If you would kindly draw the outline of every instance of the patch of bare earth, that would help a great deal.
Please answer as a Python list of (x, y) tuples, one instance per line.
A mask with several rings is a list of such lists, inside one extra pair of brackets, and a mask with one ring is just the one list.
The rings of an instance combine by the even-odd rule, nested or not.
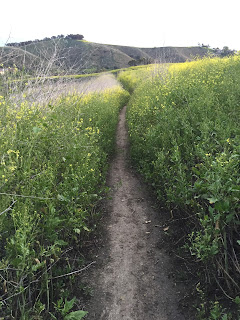
[(85, 307), (89, 312), (87, 319), (96, 320), (117, 320), (121, 319), (128, 320), (182, 320), (186, 319), (177, 307), (181, 297), (178, 287), (169, 276), (172, 268), (171, 259), (164, 249), (159, 246), (163, 237), (164, 229), (159, 223), (159, 216), (161, 212), (156, 211), (149, 195), (146, 187), (138, 178), (129, 165), (128, 158), (128, 136), (125, 118), (126, 106), (120, 113), (116, 139), (117, 151), (110, 168), (108, 179), (108, 184), (111, 189), (111, 196), (106, 202), (106, 215), (104, 219), (103, 244), (97, 255), (95, 266), (87, 271), (88, 282), (93, 288), (93, 296)]

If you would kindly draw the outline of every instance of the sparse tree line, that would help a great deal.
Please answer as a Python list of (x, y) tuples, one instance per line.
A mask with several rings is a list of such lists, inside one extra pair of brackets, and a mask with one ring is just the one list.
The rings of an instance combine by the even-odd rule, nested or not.
[(10, 46), (17, 47), (25, 46), (33, 43), (37, 43), (45, 41), (53, 40), (66, 39), (79, 40), (83, 40), (84, 38), (84, 36), (80, 34), (70, 34), (66, 36), (65, 36), (61, 34), (61, 35), (54, 36), (50, 37), (46, 37), (40, 40), (39, 39), (31, 40), (20, 42), (6, 43), (6, 46)]
[[(216, 55), (223, 57), (233, 55), (236, 53), (236, 50), (233, 50), (228, 47), (229, 46), (224, 46), (221, 50), (219, 47), (210, 49), (214, 52), (215, 56)], [(209, 43), (208, 45), (198, 43), (198, 47), (199, 46), (203, 48), (210, 48), (210, 47)]]

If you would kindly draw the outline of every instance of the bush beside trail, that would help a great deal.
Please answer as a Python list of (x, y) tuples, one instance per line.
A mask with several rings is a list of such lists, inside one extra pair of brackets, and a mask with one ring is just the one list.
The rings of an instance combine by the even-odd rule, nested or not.
[[(240, 221), (239, 217), (240, 183), (239, 173), (240, 157), (240, 131), (239, 127), (240, 111), (240, 56), (235, 56), (230, 58), (218, 59), (206, 59), (188, 63), (171, 65), (168, 74), (163, 77), (157, 77), (144, 81), (137, 86), (130, 101), (128, 113), (128, 121), (132, 160), (149, 183), (153, 185), (159, 199), (173, 211), (175, 220), (184, 218), (185, 224), (188, 228), (188, 240), (185, 245), (199, 264), (205, 267), (205, 283), (202, 279), (198, 286), (198, 290), (204, 297), (204, 286), (218, 288), (215, 294), (215, 302), (210, 302), (205, 299), (199, 308), (199, 318), (204, 319), (235, 319), (233, 314), (225, 312), (219, 301), (224, 297), (229, 299), (232, 304), (232, 310), (237, 309), (240, 303), (239, 273), (240, 267)], [(135, 86), (135, 79), (128, 75), (129, 87)]]
[(156, 77), (157, 75), (160, 77), (164, 76), (168, 69), (169, 64), (152, 64), (150, 65), (140, 66), (128, 68), (128, 69), (120, 71), (118, 75), (118, 79), (121, 83), (124, 89), (128, 91), (131, 95), (137, 87), (148, 79), (152, 79)]
[[(95, 228), (96, 206), (104, 191), (104, 187), (109, 155), (114, 151), (114, 140), (119, 110), (127, 101), (130, 94), (118, 87), (101, 93), (94, 93), (86, 95), (73, 95), (60, 98), (52, 104), (45, 105), (31, 104), (27, 102), (15, 103), (0, 96), (0, 133), (0, 153), (1, 157), (0, 170), (0, 238), (1, 242), (0, 257), (0, 274), (1, 280), (0, 299), (0, 312), (7, 320), (11, 316), (15, 319), (49, 319), (51, 314), (54, 319), (68, 319), (67, 315), (73, 306), (75, 300), (68, 301), (67, 289), (63, 291), (65, 282), (52, 280), (73, 270), (66, 254), (71, 247), (80, 248), (82, 240)], [(79, 257), (77, 268), (79, 268), (81, 257)]]

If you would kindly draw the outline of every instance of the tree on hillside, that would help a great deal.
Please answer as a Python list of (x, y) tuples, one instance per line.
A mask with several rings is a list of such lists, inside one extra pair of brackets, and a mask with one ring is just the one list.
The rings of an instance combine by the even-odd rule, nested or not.
[(228, 46), (224, 46), (222, 50), (221, 51), (221, 55), (222, 57), (232, 55), (235, 53), (235, 50), (231, 50)]
[(77, 40), (81, 40), (85, 37), (83, 35), (77, 34), (70, 34), (65, 37), (67, 39)]
[(141, 58), (130, 60), (128, 63), (129, 67), (130, 66), (145, 65), (153, 63), (153, 60), (151, 58), (141, 57), (143, 58), (139, 57)]
[(130, 66), (137, 66), (137, 60), (133, 60), (135, 59), (131, 60), (128, 62), (129, 67)]
[(38, 42), (54, 40), (59, 39), (68, 39), (77, 40), (81, 40), (85, 37), (83, 35), (79, 34), (70, 34), (66, 36), (62, 35), (53, 36), (50, 38), (51, 37), (46, 37), (40, 40), (39, 39), (33, 40), (24, 41), (22, 42), (6, 43), (6, 47), (7, 46), (19, 47), (28, 45), (32, 43), (36, 43)]

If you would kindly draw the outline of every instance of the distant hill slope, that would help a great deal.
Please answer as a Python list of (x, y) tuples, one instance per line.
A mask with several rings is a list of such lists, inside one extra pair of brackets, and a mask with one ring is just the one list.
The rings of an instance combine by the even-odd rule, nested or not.
[(35, 69), (37, 65), (41, 62), (42, 67), (51, 68), (52, 74), (61, 73), (75, 74), (84, 73), (89, 73), (115, 69), (124, 68), (134, 63), (139, 64), (159, 62), (183, 62), (187, 60), (191, 60), (196, 56), (202, 57), (208, 53), (208, 49), (203, 47), (170, 47), (148, 48), (141, 48), (115, 45), (101, 44), (78, 40), (66, 39), (60, 39), (56, 40), (48, 40), (29, 44), (22, 47), (6, 47), (2, 48), (2, 56), (5, 59), (0, 58), (0, 63), (7, 63), (7, 57), (9, 57), (9, 65), (14, 63), (20, 68), (24, 65), (26, 69)]
[(39, 57), (34, 55), (29, 52), (26, 51), (21, 48), (9, 47), (0, 47), (0, 65), (2, 65), (6, 67), (14, 67), (15, 64), (22, 67), (24, 65), (28, 65), (31, 69), (35, 63), (39, 65), (40, 61)]
[(141, 49), (155, 60), (155, 62), (165, 63), (172, 62), (184, 62), (188, 60), (192, 60), (197, 57), (201, 57), (205, 56), (209, 53), (209, 49), (204, 47), (161, 47), (157, 48), (149, 48)]
[(209, 49), (205, 47), (165, 47), (145, 48), (141, 48), (122, 46), (112, 46), (125, 53), (133, 59), (140, 60), (138, 59), (145, 58), (152, 59), (152, 62), (168, 63), (175, 62), (184, 62), (188, 60), (192, 60), (195, 56), (202, 57), (208, 54)]
[(42, 59), (42, 57), (34, 54), (28, 51), (24, 48), (16, 47), (0, 47), (0, 67), (5, 69), (9, 67), (10, 68), (16, 67), (21, 70), (25, 70), (27, 74), (36, 74), (36, 73), (40, 76), (46, 75), (50, 75), (54, 73), (57, 74), (59, 70), (58, 66), (53, 63), (47, 59)]
[(123, 68), (128, 66), (128, 62), (133, 59), (123, 52), (117, 49), (107, 45), (94, 43), (83, 41), (68, 39), (61, 39), (57, 41), (48, 40), (50, 41), (44, 41), (37, 43), (33, 43), (24, 47), (23, 49), (40, 58), (48, 61), (52, 60), (55, 66), (64, 73), (66, 72), (72, 74), (88, 72), (89, 73), (105, 70), (109, 70)]

